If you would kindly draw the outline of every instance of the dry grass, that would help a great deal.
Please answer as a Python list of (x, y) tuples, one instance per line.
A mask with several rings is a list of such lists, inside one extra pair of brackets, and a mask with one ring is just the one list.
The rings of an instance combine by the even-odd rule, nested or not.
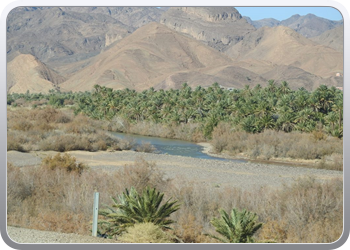
[(116, 138), (111, 136), (100, 128), (103, 122), (93, 120), (85, 116), (81, 115), (74, 116), (70, 110), (61, 110), (47, 107), (40, 109), (34, 109), (20, 108), (7, 110), (8, 125), (7, 138), (7, 150), (16, 150), (21, 152), (42, 150), (47, 151), (51, 150), (61, 152), (76, 150), (94, 151), (111, 149), (116, 150), (125, 149), (129, 149), (130, 145), (126, 145), (125, 141), (120, 141)]
[(74, 172), (79, 174), (83, 174), (81, 173), (88, 168), (87, 167), (84, 163), (77, 163), (76, 158), (66, 153), (62, 155), (59, 153), (55, 155), (46, 157), (42, 161), (42, 167), (47, 168), (51, 170), (59, 169), (63, 169), (67, 171), (68, 172)]
[(141, 143), (141, 144), (137, 146), (135, 150), (138, 152), (153, 153), (156, 151), (156, 148), (151, 144), (147, 142), (148, 143)]
[(316, 160), (321, 161), (321, 164), (316, 165), (316, 167), (335, 170), (342, 170), (343, 168), (342, 156), (343, 148), (343, 140), (334, 137), (326, 136), (318, 131), (310, 134), (295, 132), (287, 133), (280, 131), (267, 130), (259, 134), (251, 134), (244, 132), (232, 130), (229, 124), (225, 123), (221, 123), (213, 130), (213, 138), (211, 142), (213, 148), (216, 153), (225, 152), (231, 155), (243, 154), (250, 159), (260, 159), (264, 160), (279, 159), (288, 159)]
[(142, 158), (138, 158), (133, 164), (129, 165), (125, 165), (120, 171), (116, 172), (115, 176), (121, 189), (125, 189), (126, 188), (130, 190), (132, 186), (140, 193), (147, 187), (156, 188), (157, 190), (164, 191), (169, 183), (171, 179), (166, 179), (163, 172), (159, 170), (155, 163), (146, 161)]
[(211, 219), (218, 216), (218, 209), (229, 210), (233, 208), (246, 209), (259, 215), (259, 221), (265, 223), (256, 235), (256, 241), (261, 242), (312, 242), (327, 243), (336, 241), (342, 235), (343, 225), (343, 183), (341, 179), (336, 179), (319, 182), (311, 177), (302, 178), (290, 185), (286, 185), (279, 189), (265, 188), (249, 191), (239, 188), (222, 188), (208, 186), (202, 183), (188, 181), (185, 176), (170, 180), (166, 180), (163, 174), (154, 163), (138, 159), (134, 164), (128, 165), (118, 171), (108, 171), (89, 169), (78, 175), (59, 168), (51, 169), (40, 167), (25, 167), (19, 168), (8, 164), (7, 171), (7, 185), (8, 205), (7, 216), (9, 225), (16, 226), (70, 233), (90, 234), (91, 226), (91, 213), (93, 205), (93, 193), (97, 190), (100, 194), (100, 204), (110, 204), (110, 197), (114, 197), (132, 186), (140, 190), (147, 186), (156, 188), (165, 194), (165, 199), (173, 198), (179, 201), (181, 205), (179, 210), (172, 215), (172, 219), (177, 222), (172, 225), (174, 234), (183, 242), (216, 242), (204, 234), (216, 234), (214, 229), (210, 224)]
[(170, 235), (163, 231), (157, 226), (152, 223), (140, 223), (128, 228), (126, 233), (125, 233), (117, 239), (120, 241), (130, 243), (174, 243), (174, 241), (173, 236)]

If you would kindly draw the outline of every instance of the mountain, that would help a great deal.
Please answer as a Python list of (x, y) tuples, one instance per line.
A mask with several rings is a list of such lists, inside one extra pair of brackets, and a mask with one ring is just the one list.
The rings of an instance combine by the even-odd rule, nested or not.
[(308, 90), (313, 90), (322, 85), (333, 86), (337, 87), (338, 86), (342, 86), (342, 77), (335, 77), (323, 78), (319, 76), (314, 75), (301, 69), (297, 67), (282, 65), (280, 65), (265, 73), (261, 75), (263, 77), (267, 79), (272, 79), (279, 83), (288, 79), (287, 81), (289, 85), (293, 89), (297, 89), (303, 87)]
[(259, 20), (252, 21), (249, 17), (244, 17), (247, 21), (257, 29), (265, 26), (269, 27), (282, 26), (288, 27), (294, 30), (304, 36), (308, 38), (318, 36), (328, 30), (334, 29), (334, 28), (343, 24), (343, 21), (334, 21), (323, 18), (317, 16), (312, 14), (308, 14), (303, 16), (296, 14), (287, 19), (280, 21), (272, 18), (268, 18)]
[(227, 49), (225, 53), (235, 60), (244, 60), (251, 59), (267, 61), (279, 65), (288, 65), (300, 68), (309, 73), (320, 76), (325, 78), (330, 77), (343, 72), (343, 57), (342, 53), (328, 47), (316, 43), (306, 38), (289, 28), (281, 26), (271, 28), (267, 27), (261, 28), (245, 36), (243, 40)]
[(214, 82), (220, 83), (220, 86), (227, 88), (242, 88), (246, 85), (252, 86), (259, 84), (263, 86), (267, 84), (267, 80), (259, 75), (241, 67), (232, 65), (227, 65), (219, 67), (207, 68), (192, 71), (184, 72), (180, 72), (173, 74), (169, 75), (165, 80), (155, 86), (155, 89), (177, 89), (181, 88), (182, 84), (186, 82), (190, 86), (193, 88), (200, 85), (200, 86), (205, 87), (211, 86)]
[(209, 47), (194, 39), (185, 36), (158, 23), (150, 23), (138, 29), (134, 33), (115, 44), (94, 58), (88, 65), (62, 84), (63, 89), (75, 91), (82, 90), (91, 90), (94, 84), (99, 84), (117, 89), (128, 87), (132, 89), (141, 90), (154, 86), (164, 81), (167, 77), (176, 73), (186, 73), (199, 70), (203, 73), (206, 68), (210, 68), (223, 66), (231, 64), (232, 60), (214, 49)]
[(318, 36), (311, 38), (311, 40), (317, 43), (334, 49), (340, 52), (344, 52), (344, 26), (342, 25), (333, 29), (325, 31), (325, 32)]
[(281, 22), (273, 18), (266, 18), (259, 20), (254, 21), (250, 18), (246, 16), (242, 17), (245, 18), (249, 24), (253, 25), (256, 29), (266, 26), (268, 27), (272, 27), (279, 26)]
[[(281, 22), (274, 19), (266, 19), (255, 21), (245, 18), (233, 7), (175, 7), (167, 8), (145, 7), (17, 7), (9, 13), (7, 20), (7, 87), (10, 92), (46, 92), (54, 87), (63, 91), (80, 91), (91, 90), (96, 83), (117, 89), (124, 88), (143, 90), (153, 86), (157, 89), (180, 88), (185, 81), (191, 86), (208, 86), (216, 82), (227, 88), (240, 88), (246, 85), (253, 86), (257, 84), (264, 86), (268, 80), (287, 81), (293, 89), (301, 87), (311, 90), (322, 84), (333, 86), (342, 86), (342, 80), (343, 66), (343, 23), (319, 18), (313, 15), (301, 16), (296, 15)], [(312, 29), (312, 35), (325, 30), (321, 35), (309, 39), (298, 33)], [(252, 24), (263, 27), (256, 29)]]
[(101, 14), (110, 16), (124, 24), (128, 26), (136, 29), (142, 26), (151, 22), (159, 22), (160, 18), (162, 14), (166, 9), (162, 8), (150, 7), (78, 7), (80, 8), (74, 7), (63, 7), (64, 10), (66, 10), (91, 14), (99, 13)]
[(332, 29), (339, 25), (340, 25), (344, 22), (342, 21), (334, 21), (319, 17), (312, 14), (308, 14), (304, 16), (296, 15), (294, 15), (288, 19), (281, 21), (280, 25), (288, 27), (296, 31), (302, 35), (306, 37), (312, 37), (317, 36), (328, 30)]
[(51, 89), (59, 89), (59, 85), (66, 80), (66, 79), (48, 67), (43, 63), (33, 56), (28, 54), (20, 54), (15, 57), (12, 61), (7, 64), (7, 91), (10, 93), (24, 93), (28, 90), (32, 93), (40, 93), (38, 92), (47, 93)]
[(72, 71), (64, 71), (67, 69), (66, 65), (72, 63), (81, 62), (98, 54), (104, 49), (113, 43), (127, 36), (139, 27), (147, 23), (158, 19), (163, 11), (153, 7), (43, 7), (39, 8), (35, 7), (18, 7), (10, 12), (7, 19), (7, 49), (8, 61), (13, 59), (17, 52), (24, 54), (31, 54), (52, 68), (56, 69), (67, 76)]
[(225, 50), (228, 46), (236, 43), (243, 39), (244, 36), (248, 33), (256, 29), (246, 21), (234, 7), (172, 7), (162, 14), (159, 22), (174, 30), (188, 35), (220, 51)]

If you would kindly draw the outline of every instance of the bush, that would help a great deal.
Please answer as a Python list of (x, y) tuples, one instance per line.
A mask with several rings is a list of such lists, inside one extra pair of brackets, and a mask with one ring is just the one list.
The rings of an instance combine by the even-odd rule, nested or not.
[(12, 135), (8, 135), (7, 138), (7, 151), (15, 150), (16, 151), (23, 152), (27, 152), (27, 151), (18, 140), (18, 138), (17, 138)]
[(11, 127), (12, 129), (17, 130), (23, 131), (27, 131), (33, 128), (33, 124), (29, 121), (26, 121), (28, 120), (21, 118), (23, 119), (19, 119), (15, 121), (14, 122)]
[(128, 137), (119, 141), (118, 146), (121, 150), (131, 150), (136, 145), (136, 141), (132, 138)]
[(154, 162), (148, 162), (142, 158), (137, 158), (134, 163), (130, 165), (126, 165), (119, 171), (116, 174), (117, 178), (121, 181), (119, 181), (122, 186), (128, 188), (134, 187), (138, 191), (140, 192), (147, 187), (153, 187), (162, 190), (165, 188), (169, 181), (168, 179), (165, 179), (163, 172), (159, 170)]
[(252, 237), (261, 227), (263, 223), (256, 223), (257, 215), (248, 211), (244, 209), (244, 210), (240, 211), (236, 209), (232, 209), (230, 215), (222, 209), (220, 210), (221, 218), (215, 218), (210, 222), (215, 228), (218, 233), (226, 238), (221, 238), (214, 236), (211, 237), (227, 243), (253, 243), (254, 241)]
[(152, 153), (156, 151), (156, 149), (152, 144), (148, 143), (141, 143), (141, 144), (137, 146), (135, 150), (138, 152)]
[(122, 194), (118, 196), (118, 199), (112, 198), (114, 204), (110, 207), (100, 210), (98, 213), (107, 219), (99, 223), (108, 225), (107, 226), (105, 234), (110, 235), (123, 233), (128, 227), (138, 223), (152, 223), (163, 229), (170, 229), (169, 225), (175, 222), (173, 220), (169, 219), (170, 215), (179, 209), (179, 205), (177, 204), (177, 200), (173, 201), (169, 200), (163, 203), (164, 194), (159, 192), (154, 187), (153, 189), (149, 188), (144, 189), (140, 195), (133, 187), (129, 190), (127, 189)]
[(67, 171), (68, 172), (74, 172), (80, 174), (85, 170), (88, 169), (86, 165), (82, 163), (77, 163), (75, 157), (73, 157), (66, 153), (62, 155), (59, 153), (54, 156), (49, 156), (43, 159), (41, 164), (43, 168), (47, 168), (52, 170), (59, 169), (63, 169)]
[(138, 223), (131, 227), (127, 228), (126, 233), (125, 233), (119, 237), (118, 236), (118, 240), (129, 243), (172, 243), (174, 242), (171, 236), (169, 235), (165, 232), (158, 226), (157, 226), (152, 223)]

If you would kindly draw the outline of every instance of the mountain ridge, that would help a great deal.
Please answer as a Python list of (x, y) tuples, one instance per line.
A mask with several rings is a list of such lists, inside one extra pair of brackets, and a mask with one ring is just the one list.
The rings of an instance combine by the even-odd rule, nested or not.
[[(7, 61), (9, 66), (13, 59), (17, 61), (8, 73), (8, 89), (24, 88), (26, 84), (34, 84), (37, 79), (43, 86), (42, 91), (47, 91), (47, 85), (65, 91), (78, 91), (91, 90), (93, 85), (99, 84), (115, 88), (128, 88), (142, 90), (149, 87), (162, 88), (179, 88), (185, 81), (191, 86), (210, 86), (214, 81), (227, 88), (240, 88), (246, 85), (253, 86), (257, 84), (264, 85), (271, 77), (278, 81), (289, 80), (292, 88), (303, 86), (311, 90), (322, 84), (335, 86), (341, 85), (343, 70), (342, 52), (343, 30), (338, 22), (332, 22), (336, 27), (310, 39), (305, 37), (291, 28), (276, 23), (275, 19), (266, 19), (265, 22), (276, 27), (266, 27), (256, 28), (233, 7), (175, 7), (163, 9), (152, 7), (19, 7), (10, 12), (7, 23)], [(22, 74), (20, 68), (33, 67), (29, 60), (18, 60), (19, 53), (33, 55), (41, 69), (28, 71), (25, 77), (15, 77)], [(310, 15), (306, 18), (295, 14), (284, 23), (291, 25), (306, 19), (305, 28), (317, 17)], [(27, 86), (32, 91), (38, 87)], [(333, 26), (321, 24), (327, 28)], [(294, 76), (289, 73), (294, 72)]]

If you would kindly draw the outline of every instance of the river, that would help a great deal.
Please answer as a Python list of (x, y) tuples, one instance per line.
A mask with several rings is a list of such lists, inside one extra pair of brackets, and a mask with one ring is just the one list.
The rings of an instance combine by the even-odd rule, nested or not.
[(212, 159), (225, 161), (246, 162), (245, 160), (240, 160), (228, 159), (211, 156), (203, 152), (203, 146), (198, 145), (198, 144), (186, 141), (180, 140), (163, 138), (147, 136), (119, 133), (113, 132), (111, 134), (121, 139), (130, 138), (134, 139), (137, 144), (148, 143), (152, 144), (156, 149), (157, 152), (161, 154), (175, 155), (184, 156), (203, 159)]

